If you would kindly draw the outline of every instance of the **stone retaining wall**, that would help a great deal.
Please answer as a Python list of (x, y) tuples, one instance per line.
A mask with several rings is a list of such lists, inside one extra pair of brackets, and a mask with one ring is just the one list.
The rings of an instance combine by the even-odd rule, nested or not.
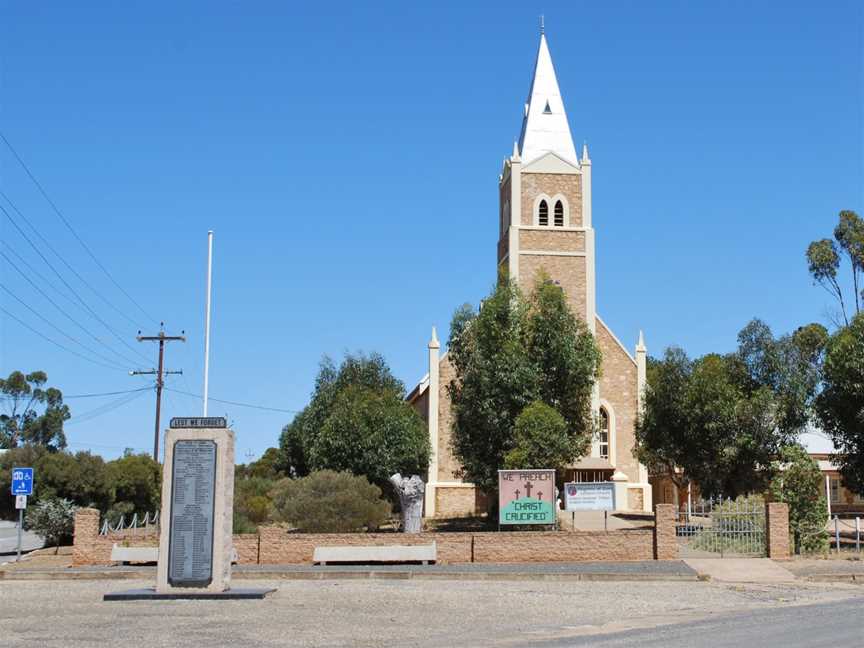
[(438, 562), (442, 564), (475, 562), (472, 558), (472, 539), (480, 534), (448, 532), (409, 534), (381, 533), (312, 534), (292, 533), (280, 527), (262, 527), (259, 532), (260, 538), (259, 564), (308, 564), (312, 562), (314, 547), (319, 546), (358, 546), (415, 545), (437, 543)]
[[(617, 530), (613, 531), (539, 532), (428, 532), (417, 534), (374, 533), (325, 534), (293, 533), (279, 526), (261, 527), (257, 534), (234, 535), (233, 542), (240, 564), (311, 564), (315, 546), (379, 546), (392, 544), (409, 545), (436, 543), (440, 564), (607, 561), (668, 560), (677, 558), (674, 507), (670, 505), (658, 505), (655, 515), (655, 528)], [(75, 520), (74, 565), (110, 565), (111, 548), (115, 543), (133, 546), (158, 546), (157, 528), (127, 530), (99, 536), (100, 515), (96, 509), (78, 509)], [(775, 520), (771, 530), (775, 554), (781, 550), (782, 532), (782, 510), (778, 510), (772, 516)]]
[(111, 565), (111, 551), (114, 544), (125, 544), (138, 547), (153, 547), (159, 545), (158, 527), (154, 526), (150, 527), (111, 532), (106, 535), (99, 535), (100, 513), (97, 509), (81, 508), (76, 511), (75, 520), (73, 554), (73, 566), (102, 565)]
[[(112, 546), (116, 544), (138, 547), (159, 547), (159, 530), (156, 526), (112, 532), (105, 535), (99, 535), (100, 513), (97, 509), (81, 508), (76, 511), (75, 520), (73, 555), (73, 566), (89, 566), (112, 565), (111, 556)], [(258, 564), (259, 538), (258, 534), (234, 534), (233, 544), (238, 556), (238, 562), (242, 564)]]

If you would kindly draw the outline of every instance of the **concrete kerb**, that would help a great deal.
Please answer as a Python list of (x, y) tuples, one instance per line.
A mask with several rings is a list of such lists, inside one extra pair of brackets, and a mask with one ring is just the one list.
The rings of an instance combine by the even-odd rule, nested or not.
[[(647, 570), (636, 567), (605, 571), (581, 567), (545, 569), (532, 565), (521, 569), (513, 565), (487, 565), (487, 570), (459, 569), (459, 565), (451, 565), (446, 568), (393, 566), (389, 568), (365, 566), (320, 568), (312, 567), (257, 567), (253, 569), (236, 569), (235, 574), (237, 580), (351, 580), (364, 579), (494, 581), (537, 581), (560, 582), (595, 581), (613, 582), (618, 581), (693, 581), (704, 580), (699, 574), (677, 563), (660, 569)], [(0, 571), (0, 580), (113, 580), (150, 579), (155, 577), (155, 569), (151, 567), (127, 567), (109, 568), (83, 567), (62, 569), (23, 569)]]

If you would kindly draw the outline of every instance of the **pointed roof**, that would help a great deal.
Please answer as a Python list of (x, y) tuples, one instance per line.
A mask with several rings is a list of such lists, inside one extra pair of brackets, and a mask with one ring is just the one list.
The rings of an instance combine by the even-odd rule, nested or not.
[(545, 35), (541, 32), (540, 43), (531, 88), (526, 106), (519, 143), (522, 160), (527, 164), (549, 152), (553, 152), (562, 158), (578, 166), (578, 158), (570, 131), (563, 102)]

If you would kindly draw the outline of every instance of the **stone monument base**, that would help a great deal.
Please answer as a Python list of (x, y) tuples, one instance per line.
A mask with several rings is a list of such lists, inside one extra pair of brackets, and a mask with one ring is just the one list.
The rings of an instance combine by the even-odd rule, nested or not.
[(263, 599), (269, 594), (277, 590), (273, 588), (233, 588), (219, 592), (203, 590), (196, 592), (183, 591), (159, 592), (152, 588), (139, 588), (104, 594), (103, 601), (127, 601), (150, 600), (227, 600), (250, 599)]

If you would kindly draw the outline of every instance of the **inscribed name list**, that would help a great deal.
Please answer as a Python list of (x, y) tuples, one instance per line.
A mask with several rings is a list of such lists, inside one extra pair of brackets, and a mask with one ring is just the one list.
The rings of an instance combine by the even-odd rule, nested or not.
[(175, 443), (173, 455), (172, 488), (169, 553), (168, 579), (171, 586), (190, 587), (205, 587), (212, 581), (216, 461), (217, 444), (210, 440), (180, 440)]

